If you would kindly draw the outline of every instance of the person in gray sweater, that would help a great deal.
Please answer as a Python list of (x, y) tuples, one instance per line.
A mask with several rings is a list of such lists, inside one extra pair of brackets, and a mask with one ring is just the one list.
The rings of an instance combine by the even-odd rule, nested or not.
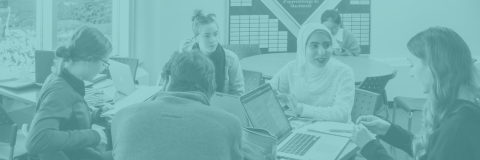
[(174, 53), (163, 69), (162, 78), (165, 82), (164, 91), (159, 92), (152, 100), (127, 107), (117, 112), (113, 119), (112, 126), (113, 154), (115, 160), (125, 160), (140, 159), (145, 160), (174, 159), (191, 160), (195, 159), (222, 160), (242, 160), (241, 146), (242, 132), (241, 125), (238, 119), (233, 115), (213, 106), (210, 106), (209, 101), (215, 90), (215, 70), (211, 61), (204, 54), (199, 54), (197, 50), (184, 53)]

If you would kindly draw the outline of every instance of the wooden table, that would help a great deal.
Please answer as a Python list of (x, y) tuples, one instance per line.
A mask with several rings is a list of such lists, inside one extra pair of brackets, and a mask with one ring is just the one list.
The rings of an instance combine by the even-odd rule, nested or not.
[[(254, 71), (263, 73), (263, 78), (270, 79), (284, 66), (289, 62), (295, 59), (297, 53), (272, 53), (270, 54), (265, 54), (257, 55), (245, 58), (240, 61), (243, 70), (247, 70)], [(335, 56), (330, 57), (334, 58), (346, 64), (352, 68), (354, 72), (355, 76), (355, 81), (359, 82), (363, 81), (366, 77), (371, 77), (378, 76), (387, 75), (392, 73), (394, 69), (390, 65), (380, 62), (364, 57), (355, 57)]]

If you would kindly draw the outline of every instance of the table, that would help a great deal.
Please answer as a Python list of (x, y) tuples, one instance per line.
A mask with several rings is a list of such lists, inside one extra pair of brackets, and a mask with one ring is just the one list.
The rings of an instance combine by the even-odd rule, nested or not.
[(33, 85), (35, 86), (30, 86), (25, 88), (19, 89), (11, 89), (0, 87), (0, 95), (3, 96), (7, 97), (23, 102), (27, 104), (35, 105), (40, 91), (41, 87), (37, 86)]
[[(247, 70), (254, 71), (263, 73), (263, 78), (270, 79), (284, 66), (289, 62), (296, 59), (296, 53), (272, 53), (270, 54), (265, 54), (257, 55), (245, 58), (240, 61), (243, 70)], [(351, 67), (354, 72), (355, 76), (355, 81), (359, 82), (363, 81), (366, 77), (371, 77), (378, 76), (387, 75), (392, 73), (394, 69), (390, 65), (380, 62), (364, 57), (359, 57), (333, 56), (330, 58), (334, 58), (342, 62)]]

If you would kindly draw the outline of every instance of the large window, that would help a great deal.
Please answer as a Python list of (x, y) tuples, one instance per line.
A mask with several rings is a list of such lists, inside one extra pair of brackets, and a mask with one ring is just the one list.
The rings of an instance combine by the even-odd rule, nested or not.
[(30, 73), (34, 71), (34, 54), (36, 38), (36, 0), (0, 0), (0, 66), (1, 76), (9, 75), (18, 77), (21, 73)]
[(87, 26), (94, 27), (98, 29), (112, 42), (112, 0), (58, 0), (58, 10), (57, 33), (57, 39), (58, 41), (57, 46), (63, 45), (68, 43), (70, 37), (79, 27), (83, 26)]

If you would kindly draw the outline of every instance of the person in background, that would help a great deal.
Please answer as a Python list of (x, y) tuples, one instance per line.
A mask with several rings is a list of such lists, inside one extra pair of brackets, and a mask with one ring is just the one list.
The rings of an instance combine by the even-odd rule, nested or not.
[(40, 96), (36, 105), (36, 112), (27, 136), (26, 147), (29, 154), (36, 155), (45, 160), (56, 159), (82, 160), (86, 159), (93, 160), (112, 159), (111, 152), (105, 152), (97, 148), (97, 146), (104, 146), (108, 142), (104, 131), (100, 128), (92, 128), (93, 123), (103, 124), (104, 120), (100, 118), (100, 114), (111, 108), (104, 108), (93, 111), (88, 107), (84, 99), (85, 89), (84, 80), (91, 80), (100, 72), (108, 67), (108, 56), (112, 50), (112, 46), (108, 39), (97, 29), (89, 27), (80, 27), (71, 38), (67, 46), (60, 46), (55, 53), (57, 57), (62, 59), (58, 71), (48, 77), (40, 92)]
[(187, 52), (193, 49), (199, 49), (200, 51), (211, 59), (215, 67), (216, 79), (216, 84), (217, 86), (216, 91), (233, 95), (242, 95), (245, 91), (245, 87), (242, 69), (237, 55), (233, 52), (222, 47), (218, 41), (219, 27), (215, 20), (216, 16), (213, 14), (204, 15), (201, 10), (195, 10), (192, 20), (193, 22), (192, 27), (194, 34), (193, 38), (186, 39), (181, 42), (179, 52)]
[(295, 60), (288, 63), (273, 77), (269, 83), (276, 92), (280, 94), (279, 99), (282, 103), (287, 104), (290, 109), (298, 116), (312, 118), (319, 120), (342, 122), (346, 122), (350, 119), (350, 114), (353, 104), (355, 88), (354, 83), (354, 74), (351, 68), (335, 59), (331, 59), (332, 49), (332, 37), (327, 27), (319, 23), (311, 23), (302, 26), (297, 37), (297, 55)]
[(423, 160), (448, 160), (457, 159), (480, 160), (480, 107), (480, 79), (479, 72), (472, 63), (472, 56), (469, 48), (463, 39), (451, 29), (443, 27), (432, 27), (417, 34), (408, 42), (407, 46), (410, 52), (409, 59), (411, 66), (410, 75), (416, 78), (421, 85), (424, 93), (429, 94), (423, 110), (423, 131), (416, 136), (400, 127), (372, 115), (361, 117), (357, 120), (352, 139), (361, 149), (361, 154), (369, 160), (393, 160), (373, 134), (376, 134), (378, 138), (391, 145), (404, 151), (416, 159)]
[(133, 105), (117, 112), (112, 122), (113, 154), (115, 160), (134, 160), (173, 159), (190, 160), (203, 159), (208, 160), (243, 160), (241, 149), (242, 131), (240, 122), (237, 117), (219, 108), (210, 105), (209, 101), (215, 91), (215, 69), (213, 63), (203, 54), (198, 49), (187, 52), (174, 54), (164, 67), (161, 75), (164, 82), (164, 91), (159, 92), (153, 100)]
[(349, 56), (357, 56), (361, 53), (361, 49), (358, 42), (357, 41), (352, 33), (342, 27), (342, 22), (340, 14), (337, 11), (333, 10), (327, 10), (322, 14), (321, 19), (321, 23), (328, 27), (330, 31), (333, 36), (333, 41), (334, 55)]

